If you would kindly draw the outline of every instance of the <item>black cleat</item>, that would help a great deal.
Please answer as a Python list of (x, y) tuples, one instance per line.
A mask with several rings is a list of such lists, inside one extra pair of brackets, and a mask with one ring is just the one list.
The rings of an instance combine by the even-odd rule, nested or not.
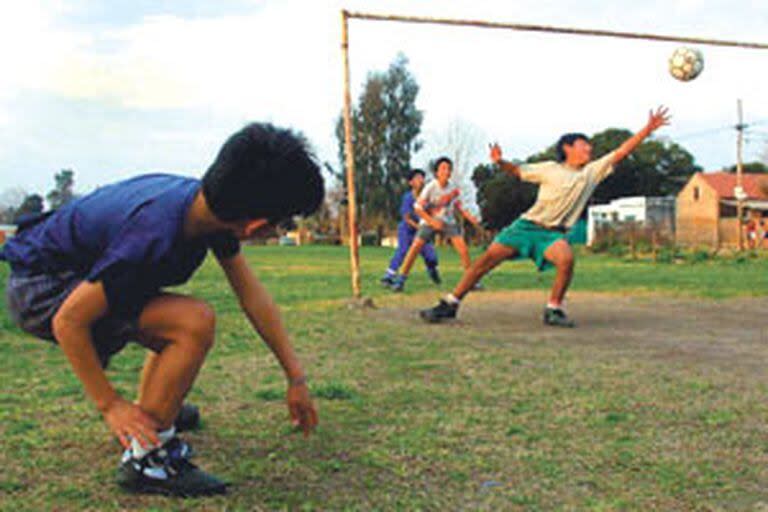
[(184, 403), (181, 408), (174, 422), (175, 427), (177, 432), (196, 430), (200, 425), (200, 413), (198, 407), (191, 404)]
[(420, 311), (420, 317), (425, 321), (431, 323), (438, 323), (445, 320), (455, 319), (458, 308), (458, 304), (450, 304), (445, 300), (441, 299), (438, 304), (438, 305), (432, 308), (423, 310)]
[(126, 452), (122, 462), (118, 469), (117, 482), (124, 490), (135, 493), (150, 494), (162, 494), (171, 496), (190, 497), (224, 494), (228, 485), (215, 477), (201, 470), (188, 460), (189, 446), (175, 437), (162, 446), (150, 452), (141, 459), (136, 459), (130, 456), (130, 452)]
[(394, 282), (396, 275), (387, 273), (379, 281), (382, 286), (387, 287), (391, 287), (394, 283)]
[(391, 286), (391, 290), (395, 292), (400, 292), (404, 291), (405, 284), (407, 277), (403, 275), (399, 274), (394, 277), (393, 282)]
[(543, 322), (546, 325), (559, 327), (572, 328), (576, 326), (575, 322), (569, 318), (563, 310), (558, 308), (552, 308), (548, 307), (544, 309)]
[(432, 268), (427, 268), (427, 272), (429, 277), (432, 281), (434, 284), (439, 285), (442, 283), (441, 277), (437, 268), (435, 267), (430, 267)]

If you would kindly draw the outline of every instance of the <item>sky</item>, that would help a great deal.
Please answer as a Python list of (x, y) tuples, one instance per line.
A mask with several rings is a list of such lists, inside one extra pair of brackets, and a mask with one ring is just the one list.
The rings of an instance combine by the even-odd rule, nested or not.
[[(657, 0), (637, 1), (455, 0), (364, 0), (129, 0), (1, 0), (0, 33), (0, 192), (10, 189), (46, 194), (53, 186), (53, 175), (62, 168), (74, 169), (77, 193), (140, 173), (156, 171), (201, 176), (228, 135), (250, 121), (266, 121), (300, 130), (309, 138), (319, 158), (339, 167), (334, 127), (342, 106), (341, 9), (363, 12), (430, 16), (675, 35), (767, 43), (768, 2), (761, 0)], [(486, 141), (499, 141), (509, 158), (522, 158), (546, 148), (563, 132), (579, 131), (591, 134), (610, 127), (641, 129), (650, 107), (665, 103), (673, 113), (673, 124), (658, 133), (686, 147), (706, 170), (716, 170), (736, 163), (736, 99), (743, 99), (746, 129), (745, 161), (765, 159), (768, 137), (768, 51), (698, 46), (705, 58), (705, 72), (691, 83), (677, 82), (667, 72), (667, 58), (680, 44), (351, 20), (350, 51), (352, 94), (356, 99), (368, 72), (386, 69), (401, 51), (421, 88), (416, 105), (424, 111), (423, 150), (414, 156), (414, 166), (423, 166), (443, 150), (452, 130), (458, 129), (474, 143), (463, 167), (469, 169), (484, 159)]]

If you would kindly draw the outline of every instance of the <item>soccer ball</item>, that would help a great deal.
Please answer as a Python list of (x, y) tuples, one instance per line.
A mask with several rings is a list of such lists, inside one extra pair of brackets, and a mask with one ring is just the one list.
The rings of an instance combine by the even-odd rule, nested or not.
[(669, 59), (669, 71), (673, 77), (681, 81), (689, 81), (694, 79), (702, 72), (704, 65), (703, 56), (699, 50), (688, 47), (680, 47), (675, 50)]

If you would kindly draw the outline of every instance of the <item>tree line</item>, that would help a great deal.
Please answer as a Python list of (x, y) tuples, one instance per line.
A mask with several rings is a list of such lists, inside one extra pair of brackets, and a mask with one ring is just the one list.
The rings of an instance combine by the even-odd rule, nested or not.
[[(45, 208), (45, 202), (43, 196), (37, 193), (28, 193), (19, 188), (6, 190), (0, 197), (0, 224), (13, 224), (22, 216), (31, 214), (42, 213)], [(57, 209), (75, 198), (74, 187), (74, 171), (70, 169), (63, 169), (54, 174), (54, 186), (46, 195), (49, 209)]]

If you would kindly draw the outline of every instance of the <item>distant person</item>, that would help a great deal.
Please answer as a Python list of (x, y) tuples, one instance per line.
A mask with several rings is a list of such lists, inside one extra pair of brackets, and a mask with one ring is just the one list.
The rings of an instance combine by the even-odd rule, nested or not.
[(502, 150), (496, 143), (490, 146), (490, 158), (501, 170), (523, 181), (539, 184), (536, 203), (519, 218), (500, 232), (485, 253), (472, 264), (453, 291), (432, 308), (419, 312), (424, 321), (435, 322), (455, 318), (462, 299), (485, 274), (505, 260), (516, 258), (531, 258), (539, 270), (554, 266), (556, 273), (549, 299), (544, 310), (543, 320), (546, 325), (572, 328), (575, 324), (566, 314), (563, 302), (573, 274), (574, 262), (573, 252), (566, 238), (567, 232), (579, 218), (596, 186), (612, 173), (615, 165), (627, 156), (646, 138), (657, 129), (669, 123), (668, 109), (661, 107), (652, 111), (645, 126), (613, 151), (591, 162), (592, 147), (585, 135), (577, 133), (564, 134), (556, 143), (557, 161), (518, 165), (502, 159)]
[(480, 230), (482, 226), (474, 216), (463, 208), (460, 199), (460, 189), (450, 182), (453, 164), (449, 158), (444, 156), (437, 159), (433, 167), (435, 178), (423, 188), (417, 199), (414, 209), (420, 220), (417, 232), (398, 274), (393, 281), (392, 290), (398, 292), (403, 291), (405, 284), (416, 258), (425, 246), (433, 241), (436, 234), (440, 233), (449, 240), (459, 255), (464, 269), (468, 268), (471, 262), (467, 246), (456, 218), (456, 213), (460, 214)]
[(758, 237), (758, 224), (757, 220), (752, 216), (747, 222), (745, 228), (747, 241), (749, 249), (754, 249), (758, 246), (759, 242)]
[[(186, 283), (212, 250), (248, 320), (276, 356), (286, 373), (288, 406), (293, 422), (307, 434), (319, 421), (307, 387), (305, 373), (291, 345), (276, 305), (250, 269), (238, 242), (259, 234), (295, 215), (309, 215), (319, 207), (325, 193), (320, 170), (302, 138), (289, 131), (266, 124), (250, 124), (229, 138), (202, 179), (157, 174), (145, 175), (97, 189), (54, 212), (25, 220), (0, 253), (12, 266), (6, 290), (9, 312), (19, 326), (29, 333), (59, 345), (92, 402), (125, 449), (118, 472), (118, 483), (129, 491), (189, 496), (224, 493), (226, 484), (189, 462), (190, 447), (176, 435), (174, 422), (215, 338), (215, 313), (208, 303), (187, 295), (165, 291), (166, 287)], [(136, 403), (120, 396), (103, 372), (109, 360), (131, 340), (149, 349), (140, 379)]]
[[(400, 208), (401, 220), (398, 226), (398, 240), (396, 250), (384, 275), (380, 281), (383, 285), (391, 287), (394, 283), (397, 272), (411, 246), (419, 225), (419, 220), (414, 209), (415, 202), (424, 185), (425, 177), (424, 171), (420, 169), (413, 169), (408, 176), (408, 182), (410, 189), (403, 194)], [(424, 261), (430, 279), (436, 284), (440, 284), (441, 280), (438, 269), (438, 260), (436, 252), (432, 243), (426, 243), (421, 249), (420, 254)]]
[(768, 248), (768, 226), (765, 219), (761, 219), (760, 223), (761, 233), (760, 240), (761, 248)]

